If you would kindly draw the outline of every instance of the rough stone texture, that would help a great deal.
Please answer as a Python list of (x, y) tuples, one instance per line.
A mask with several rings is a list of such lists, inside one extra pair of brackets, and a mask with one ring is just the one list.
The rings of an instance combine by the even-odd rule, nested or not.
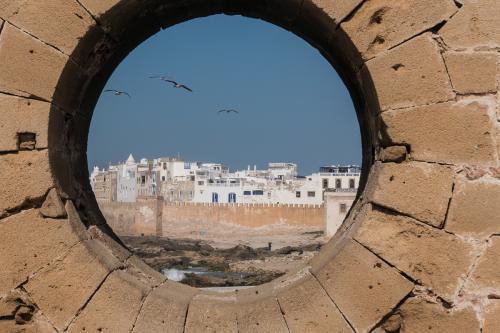
[[(476, 316), (484, 319), (484, 332), (497, 331), (498, 264), (497, 235), (488, 248), (483, 238), (497, 232), (489, 214), (496, 216), (498, 198), (493, 186), (499, 177), (498, 154), (483, 137), (493, 133), (494, 102), (499, 116), (497, 83), (494, 87), (491, 55), (500, 49), (499, 1), (495, 0), (398, 0), (305, 0), (184, 0), (180, 1), (54, 0), (0, 0), (0, 92), (28, 98), (12, 101), (0, 94), (0, 266), (0, 309), (4, 295), (23, 282), (34, 292), (36, 310), (21, 304), (15, 314), (0, 319), (0, 332), (54, 332), (51, 322), (64, 326), (70, 319), (73, 331), (130, 332), (135, 322), (136, 332), (181, 331), (185, 319), (188, 332), (197, 331), (280, 330), (284, 321), (275, 304), (277, 296), (291, 331), (335, 332), (346, 328), (339, 311), (359, 332), (396, 330), (401, 325), (400, 332), (479, 332)], [(74, 113), (92, 104), (93, 88), (102, 85), (120, 57), (164, 25), (180, 22), (190, 16), (223, 11), (236, 14), (243, 13), (277, 23), (309, 41), (331, 62), (346, 81), (359, 112), (367, 163), (373, 159), (368, 151), (379, 152), (391, 144), (380, 126), (378, 113), (398, 109), (419, 107), (459, 100), (448, 110), (410, 109), (396, 114), (401, 123), (390, 131), (409, 141), (407, 158), (399, 164), (377, 162), (371, 171), (366, 190), (342, 230), (311, 264), (322, 288), (296, 272), (265, 287), (274, 292), (250, 299), (240, 293), (197, 295), (187, 310), (193, 292), (168, 281), (158, 287), (147, 298), (146, 293), (164, 281), (95, 227), (89, 234), (79, 216), (107, 231), (84, 189), (89, 184), (83, 167), (88, 118)], [(119, 272), (110, 275), (91, 298), (75, 287), (95, 281), (74, 265), (63, 265), (70, 247), (90, 237), (124, 262)], [(465, 186), (457, 185), (447, 226), (474, 247), (475, 264), (460, 268), (470, 256), (457, 238), (403, 216), (368, 233), (366, 228), (374, 225), (367, 214), (370, 201), (440, 228), (443, 224), (455, 174), (453, 168)], [(41, 219), (38, 210), (19, 211), (40, 206), (49, 189), (54, 188), (53, 176), (66, 202), (67, 220)], [(425, 289), (429, 287), (446, 296), (451, 293), (457, 275), (469, 278), (456, 298), (448, 305)], [(382, 258), (350, 239), (353, 235), (371, 246)], [(100, 74), (87, 86), (82, 71)], [(337, 23), (346, 16), (350, 30), (346, 33)], [(80, 4), (86, 7), (101, 25), (92, 29), (93, 21)], [(454, 3), (464, 5), (443, 25), (435, 26), (456, 11)], [(468, 106), (473, 98), (462, 94), (486, 94), (491, 96), (473, 96), (478, 105)], [(426, 155), (433, 163), (409, 162)], [(425, 284), (412, 289), (411, 277)], [(465, 164), (449, 168), (435, 162)], [(365, 65), (353, 42), (369, 61)], [(92, 255), (96, 266), (103, 253)], [(51, 153), (52, 174), (49, 165), (46, 146)], [(19, 146), (29, 151), (14, 154)], [(472, 219), (466, 209), (482, 221)], [(21, 103), (32, 100), (30, 108)], [(496, 148), (500, 145), (497, 127)], [(2, 25), (6, 15), (10, 21)], [(466, 182), (464, 175), (475, 182)]]
[(130, 332), (132, 329), (138, 315), (143, 300), (150, 290), (149, 286), (145, 285), (131, 275), (121, 271), (115, 271), (109, 276), (69, 328), (68, 333), (85, 331), (90, 332)]
[(498, 13), (500, 13), (500, 2), (496, 0), (463, 0), (463, 7), (439, 32), (446, 44), (455, 49), (470, 48), (491, 48), (500, 47), (500, 29), (498, 29)]
[(2, 265), (0, 272), (0, 297), (26, 280), (28, 276), (35, 272), (54, 259), (65, 253), (70, 247), (80, 240), (74, 235), (71, 228), (66, 220), (43, 219), (37, 210), (29, 210), (0, 221), (0, 233), (2, 241), (0, 243), (0, 261)]
[(367, 62), (364, 70), (369, 72), (374, 82), (377, 95), (381, 110), (395, 109), (429, 104), (451, 100), (454, 96), (440, 51), (430, 33), (426, 33), (403, 44)]
[(455, 295), (461, 282), (462, 276), (472, 264), (474, 258), (473, 249), (471, 245), (455, 236), (417, 222), (410, 218), (385, 214), (381, 212), (373, 211), (367, 218), (365, 222), (356, 233), (355, 239), (381, 257), (412, 278), (421, 282), (425, 286), (431, 289), (440, 296), (449, 300)]
[(53, 218), (63, 218), (67, 216), (65, 208), (63, 203), (55, 188), (52, 188), (49, 192), (41, 208), (40, 207), (40, 212), (44, 217)]
[(37, 311), (30, 320), (29, 322), (22, 323), (17, 323), (16, 320), (0, 320), (0, 332), (13, 333), (58, 333), (46, 319)]
[(452, 0), (414, 0), (410, 2), (406, 0), (371, 0), (365, 2), (352, 18), (341, 25), (342, 27), (352, 39), (354, 43), (365, 59), (372, 58), (382, 51), (389, 49), (428, 29), (433, 27), (448, 18), (456, 12), (457, 8)]
[(31, 301), (26, 293), (22, 292), (18, 289), (15, 289), (7, 294), (0, 302), (0, 318), (11, 317), (15, 317), (16, 313), (21, 307), (34, 309), (34, 305), (32, 301)]
[[(52, 100), (52, 98), (56, 91), (56, 86), (64, 69), (69, 72), (69, 68), (78, 73), (77, 66), (68, 61), (68, 57), (60, 52), (12, 26), (6, 23), (0, 35), (0, 74), (0, 91), (11, 93), (17, 95), (29, 97), (33, 95), (48, 101)], [(76, 75), (70, 80), (66, 80), (67, 88), (77, 89), (81, 78)], [(71, 102), (63, 96), (56, 101), (58, 105), (64, 108), (71, 109)]]
[(500, 181), (493, 181), (481, 180), (473, 182), (462, 180), (456, 183), (446, 225), (446, 229), (454, 233), (462, 235), (471, 235), (474, 237), (487, 237), (492, 234), (500, 234)]
[(419, 220), (435, 226), (440, 226), (443, 224), (449, 201), (452, 194), (453, 177), (453, 172), (450, 167), (434, 164), (415, 162), (401, 164), (389, 163), (380, 164), (378, 167), (379, 172), (373, 189), (372, 200), (374, 203), (397, 211), (411, 216)]
[[(0, 94), (0, 151), (12, 151), (17, 150), (18, 139), (17, 134), (23, 132), (30, 132), (36, 134), (36, 148), (47, 148), (48, 144), (47, 140), (48, 122), (50, 107), (49, 103), (34, 100), (26, 99), (8, 95)], [(14, 118), (19, 119), (16, 122), (8, 121)]]
[(231, 294), (219, 294), (201, 294), (194, 297), (189, 307), (185, 328), (186, 333), (198, 332), (215, 333), (234, 333), (238, 332), (237, 322), (236, 297)]
[(96, 17), (100, 16), (117, 4), (121, 1), (119, 0), (80, 0), (80, 3), (90, 12)]
[(413, 289), (413, 284), (405, 278), (396, 270), (390, 267), (372, 253), (356, 242), (350, 240), (338, 255), (331, 260), (326, 266), (315, 273), (321, 284), (346, 318), (358, 332), (367, 332), (372, 328)]
[(411, 298), (403, 304), (399, 310), (403, 318), (402, 328), (402, 332), (432, 332), (439, 333), (470, 332), (480, 332), (480, 325), (474, 311), (470, 308), (459, 310), (454, 309), (450, 310), (445, 309), (441, 304), (433, 304), (417, 298)]
[[(313, 0), (309, 2), (323, 11), (330, 17), (334, 18), (335, 22), (339, 23), (347, 17), (363, 0), (338, 0), (334, 1), (328, 0)], [(305, 3), (306, 7), (309, 1), (306, 1)]]
[[(68, 55), (72, 53), (79, 41), (77, 37), (85, 34), (94, 23), (92, 17), (74, 0), (44, 0), (43, 2), (36, 0), (13, 1), (9, 0), (0, 0), (0, 17), (35, 36), (45, 42), (56, 47)], [(61, 29), (62, 25), (66, 29)]]
[(243, 333), (271, 332), (282, 333), (288, 333), (288, 330), (277, 300), (273, 297), (269, 297), (260, 300), (250, 301), (246, 300), (241, 302), (241, 305), (238, 306), (237, 316), (238, 332)]
[(496, 236), (491, 239), (485, 253), (479, 260), (476, 267), (472, 273), (470, 281), (468, 281), (468, 289), (473, 290), (487, 289), (493, 294), (500, 296), (500, 256), (498, 255), (500, 252), (500, 237)]
[(404, 146), (391, 146), (382, 150), (380, 154), (380, 160), (383, 162), (392, 162), (399, 163), (405, 160), (407, 155), (407, 148)]
[(286, 291), (278, 296), (279, 303), (284, 314), (288, 327), (291, 332), (326, 332), (335, 327), (336, 332), (341, 333), (349, 333), (353, 332), (350, 326), (345, 320), (337, 307), (332, 301), (316, 279), (310, 277), (310, 279), (294, 288)]
[(99, 240), (109, 248), (115, 257), (117, 257), (120, 261), (124, 262), (129, 259), (133, 254), (123, 246), (124, 245), (119, 244), (108, 235), (95, 226), (91, 226), (88, 230), (88, 234), (90, 235), (90, 238)]
[(136, 256), (132, 256), (126, 260), (127, 267), (125, 271), (134, 276), (139, 280), (145, 284), (149, 285), (153, 287), (156, 287), (165, 282), (166, 278), (163, 274), (155, 270), (149, 266)]
[(490, 304), (486, 309), (485, 317), (483, 327), (482, 333), (493, 333), (497, 332), (499, 327), (500, 327), (500, 300), (492, 300)]
[[(385, 130), (389, 139), (396, 144), (407, 144), (411, 146), (411, 157), (417, 160), (457, 164), (464, 163), (479, 163), (490, 164), (494, 163), (494, 144), (493, 137), (494, 131), (490, 118), (492, 99), (468, 99), (455, 103), (445, 103), (393, 111), (384, 112), (382, 116)], [(432, 122), (428, 121), (432, 117)]]
[(152, 291), (150, 295), (146, 298), (133, 330), (134, 333), (151, 332), (160, 332), (183, 333), (184, 327), (188, 305), (192, 298), (198, 292), (194, 288), (168, 281)]
[(444, 54), (445, 62), (451, 79), (452, 85), (455, 91), (460, 94), (496, 93), (497, 89), (497, 84), (496, 80), (498, 55), (494, 53), (470, 53), (448, 52)]
[(30, 201), (39, 199), (44, 196), (53, 185), (52, 177), (49, 168), (48, 154), (47, 151), (29, 151), (15, 154), (0, 155), (0, 184), (2, 184), (2, 189), (0, 192), (0, 216), (7, 214), (7, 211), (17, 208)]
[(67, 327), (80, 308), (84, 305), (110, 272), (119, 267), (120, 263), (99, 241), (90, 240), (81, 243), (71, 249), (68, 254), (53, 264), (49, 266), (29, 280), (25, 287), (27, 291), (56, 328), (62, 331)]

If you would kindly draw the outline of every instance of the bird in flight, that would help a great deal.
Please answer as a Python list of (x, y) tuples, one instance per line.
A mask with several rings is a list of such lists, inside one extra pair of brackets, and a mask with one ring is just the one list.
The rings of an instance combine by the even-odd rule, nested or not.
[(219, 110), (218, 113), (221, 114), (219, 113), (224, 113), (228, 114), (232, 112), (233, 113), (239, 114), (239, 111), (238, 111), (234, 109), (221, 109), (223, 110)]
[(125, 95), (129, 97), (130, 99), (131, 97), (132, 96), (128, 93), (124, 91), (122, 91), (111, 89), (107, 89), (109, 90), (104, 90), (104, 92), (111, 92), (116, 96)]
[(186, 90), (190, 92), (193, 92), (193, 90), (187, 86), (183, 84), (181, 84), (174, 80), (172, 80), (165, 76), (150, 76), (150, 78), (156, 78), (161, 80), (165, 82), (168, 82), (172, 84), (174, 88), (181, 88)]

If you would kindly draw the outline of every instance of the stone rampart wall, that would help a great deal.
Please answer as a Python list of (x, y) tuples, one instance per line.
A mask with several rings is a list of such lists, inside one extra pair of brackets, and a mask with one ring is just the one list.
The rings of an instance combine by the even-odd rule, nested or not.
[(99, 206), (108, 223), (117, 234), (124, 235), (167, 235), (178, 226), (183, 229), (202, 230), (209, 232), (224, 225), (231, 229), (240, 227), (254, 229), (271, 229), (275, 226), (281, 229), (325, 230), (325, 211), (323, 205), (302, 205), (230, 204), (175, 203), (169, 203), (154, 199), (141, 199), (134, 203), (99, 202)]

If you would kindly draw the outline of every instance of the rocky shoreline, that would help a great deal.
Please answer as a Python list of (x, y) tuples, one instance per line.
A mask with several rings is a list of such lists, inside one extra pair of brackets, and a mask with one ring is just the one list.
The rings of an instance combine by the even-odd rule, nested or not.
[(203, 268), (204, 274), (186, 272), (180, 282), (195, 287), (214, 287), (253, 286), (263, 284), (279, 277), (307, 262), (312, 256), (320, 250), (323, 242), (319, 241), (298, 246), (290, 246), (274, 249), (267, 247), (253, 248), (249, 246), (240, 244), (227, 248), (217, 248), (212, 246), (209, 241), (190, 239), (177, 239), (148, 236), (139, 237), (121, 236), (122, 240), (132, 252), (158, 271), (163, 272), (169, 269), (173, 269), (185, 271), (190, 269)]

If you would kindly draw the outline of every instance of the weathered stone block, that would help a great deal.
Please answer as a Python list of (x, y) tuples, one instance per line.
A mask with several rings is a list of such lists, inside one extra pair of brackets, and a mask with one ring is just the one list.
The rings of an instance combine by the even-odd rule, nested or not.
[[(16, 95), (29, 97), (32, 95), (51, 102), (56, 91), (58, 84), (64, 84), (65, 91), (77, 91), (81, 83), (82, 78), (80, 69), (73, 63), (68, 61), (68, 57), (60, 52), (12, 26), (6, 23), (0, 35), (0, 74), (0, 91), (11, 93)], [(71, 111), (74, 104), (69, 94), (57, 94), (56, 104)], [(68, 76), (64, 79), (60, 80), (63, 71)]]
[(496, 236), (490, 239), (488, 247), (483, 255), (479, 260), (475, 269), (472, 273), (467, 285), (468, 289), (484, 289), (492, 291), (500, 291), (500, 237)]
[(288, 327), (291, 332), (325, 332), (332, 331), (340, 333), (349, 333), (353, 332), (349, 325), (345, 320), (336, 305), (335, 305), (315, 278), (310, 279), (295, 287), (284, 292), (278, 296), (279, 303), (283, 311)]
[(492, 101), (488, 99), (468, 99), (455, 103), (444, 103), (401, 110), (387, 111), (382, 114), (384, 128), (389, 140), (396, 144), (406, 144), (411, 146), (411, 157), (417, 160), (448, 163), (481, 163), (490, 164), (494, 163), (493, 121), (490, 117)]
[(150, 295), (146, 298), (141, 311), (138, 317), (133, 331), (134, 333), (151, 332), (163, 332), (180, 333), (184, 332), (184, 326), (188, 305), (193, 297), (199, 290), (174, 282), (166, 281), (163, 285), (153, 290)]
[[(0, 94), (0, 151), (13, 151), (18, 149), (18, 133), (29, 132), (36, 134), (36, 148), (47, 148), (48, 127), (48, 123), (50, 108), (51, 104), (35, 100), (19, 98), (14, 96)], [(16, 118), (16, 122), (11, 120)]]
[(93, 15), (98, 18), (119, 3), (120, 3), (120, 0), (80, 0), (80, 3)]
[(251, 301), (245, 301), (239, 302), (237, 316), (238, 332), (243, 333), (271, 332), (282, 333), (287, 333), (289, 332), (282, 314), (280, 310), (279, 305), (275, 297), (268, 297), (259, 300)]
[(461, 310), (444, 308), (441, 304), (433, 304), (418, 298), (411, 298), (402, 305), (399, 311), (403, 319), (402, 328), (402, 332), (438, 332), (443, 333), (464, 332), (480, 332), (480, 325), (477, 316), (472, 308), (468, 308)]
[(63, 52), (67, 55), (71, 55), (79, 42), (81, 37), (96, 23), (85, 9), (75, 0), (46, 0), (42, 1), (32, 0), (18, 1), (0, 0), (0, 16), (9, 22), (36, 37), (46, 43), (52, 45)]
[(81, 243), (72, 248), (69, 253), (57, 262), (49, 266), (29, 280), (25, 287), (35, 302), (58, 330), (63, 331), (69, 324), (78, 311), (88, 300), (108, 275), (112, 271), (120, 266), (120, 262), (99, 242), (92, 239)]
[(0, 320), (0, 332), (17, 333), (58, 333), (53, 327), (40, 312), (36, 312), (29, 321), (21, 324), (16, 322), (16, 320)]
[(383, 162), (393, 162), (398, 163), (402, 162), (406, 159), (407, 153), (407, 148), (404, 146), (391, 146), (382, 150), (380, 154), (380, 160)]
[(40, 213), (45, 217), (52, 218), (62, 218), (67, 216), (64, 204), (63, 203), (55, 188), (52, 188), (49, 192), (45, 200), (40, 209)]
[(322, 11), (328, 16), (335, 20), (335, 22), (339, 23), (345, 19), (363, 0), (338, 0), (334, 1), (328, 0), (311, 0), (309, 1), (305, 1), (304, 4), (306, 6), (310, 6), (309, 3), (315, 6)]
[(356, 242), (350, 240), (337, 256), (332, 259), (322, 268), (314, 274), (343, 314), (357, 332), (368, 332), (386, 315), (391, 311), (394, 306), (410, 293), (413, 287), (412, 283), (401, 275), (398, 271), (390, 267), (372, 253)]
[(484, 321), (482, 333), (495, 333), (498, 329), (500, 326), (500, 300), (492, 300), (490, 304), (486, 308)]
[(441, 226), (444, 221), (450, 197), (451, 199), (454, 174), (450, 167), (436, 164), (413, 162), (400, 164), (392, 163), (377, 164), (376, 184), (372, 189), (371, 199), (375, 204), (383, 206), (413, 217), (419, 220), (435, 226)]
[(15, 209), (32, 201), (41, 199), (54, 185), (50, 170), (47, 151), (27, 151), (13, 154), (0, 155), (0, 183), (2, 186), (2, 191), (0, 191), (0, 216), (6, 215), (8, 210)]
[(166, 281), (166, 277), (161, 273), (155, 270), (142, 261), (141, 259), (135, 256), (132, 256), (126, 260), (126, 272), (134, 276), (143, 283), (152, 287), (156, 287)]
[(129, 274), (119, 270), (114, 272), (109, 276), (69, 328), (67, 332), (130, 332), (137, 317), (143, 300), (151, 289)]
[(462, 180), (456, 183), (445, 228), (454, 233), (466, 236), (471, 235), (474, 237), (487, 237), (491, 235), (500, 233), (500, 181), (485, 181), (481, 180), (473, 182)]
[(474, 258), (473, 247), (468, 243), (455, 236), (440, 230), (424, 225), (406, 217), (385, 214), (377, 211), (373, 211), (366, 218), (354, 237), (358, 241), (391, 264), (414, 279), (419, 280), (427, 287), (443, 298), (450, 300), (456, 293), (461, 281), (462, 275), (466, 274)]
[(110, 249), (114, 256), (118, 258), (120, 261), (124, 262), (128, 260), (133, 254), (128, 250), (121, 244), (120, 244), (105, 233), (97, 226), (90, 226), (88, 230), (89, 235), (92, 239), (96, 239), (100, 241), (105, 244), (108, 249)]
[(429, 104), (451, 100), (454, 96), (439, 48), (429, 32), (407, 42), (367, 62), (364, 68), (365, 74), (370, 75), (374, 83), (381, 110), (395, 109)]
[(494, 53), (468, 53), (448, 52), (444, 54), (445, 62), (451, 79), (452, 85), (456, 92), (462, 94), (496, 93), (497, 89), (497, 83), (496, 81), (498, 56)]
[(188, 333), (196, 332), (217, 333), (234, 333), (238, 332), (237, 321), (237, 311), (235, 306), (236, 298), (234, 294), (216, 294), (199, 294), (194, 297), (190, 304), (185, 327), (185, 332)]
[(500, 29), (498, 29), (498, 15), (500, 12), (500, 2), (496, 0), (463, 0), (463, 6), (460, 10), (439, 32), (447, 44), (455, 49), (470, 48), (492, 48), (500, 46)]
[(74, 233), (66, 220), (43, 219), (37, 210), (28, 210), (4, 219), (0, 223), (0, 235), (2, 235), (2, 242), (0, 242), (0, 261), (2, 265), (0, 272), (0, 297), (24, 281), (32, 274), (54, 259), (63, 254), (72, 246), (78, 242), (79, 238)]
[[(352, 39), (354, 43), (365, 59), (369, 59), (374, 57), (379, 53), (395, 46), (444, 21), (455, 13), (458, 10), (452, 0), (443, 0), (439, 1), (431, 0), (415, 0), (410, 3), (405, 0), (371, 0), (365, 2), (352, 18), (341, 25), (342, 27)], [(334, 4), (337, 2), (330, 2)]]

